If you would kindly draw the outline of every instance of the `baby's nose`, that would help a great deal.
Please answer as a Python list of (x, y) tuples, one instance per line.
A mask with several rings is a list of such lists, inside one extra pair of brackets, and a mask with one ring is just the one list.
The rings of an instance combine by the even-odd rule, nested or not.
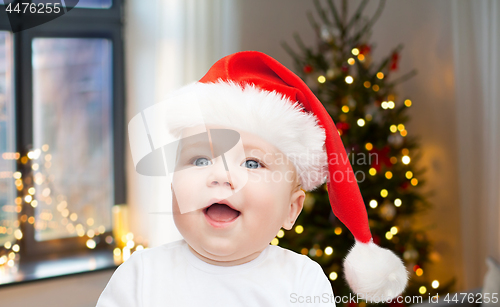
[(214, 165), (210, 166), (211, 171), (207, 179), (207, 185), (212, 187), (219, 186), (234, 188), (232, 183), (230, 174), (227, 168), (227, 165), (224, 158), (220, 156), (216, 160)]

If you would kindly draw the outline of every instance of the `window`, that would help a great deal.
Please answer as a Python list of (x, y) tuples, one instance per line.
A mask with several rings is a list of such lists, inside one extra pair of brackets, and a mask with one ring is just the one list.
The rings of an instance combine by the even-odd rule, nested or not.
[[(125, 203), (124, 148), (125, 141), (122, 22), (121, 18), (122, 0), (80, 0), (76, 6), (55, 19), (32, 26), (38, 16), (19, 14), (9, 19), (5, 10), (6, 6), (0, 5), (0, 264), (11, 273), (9, 278), (0, 278), (0, 285), (15, 281), (48, 277), (51, 273), (37, 274), (36, 265), (42, 263), (46, 268), (48, 259), (66, 259), (58, 263), (71, 263), (70, 258), (94, 255), (110, 250), (112, 222), (112, 205)], [(60, 274), (75, 273), (86, 269), (79, 264), (77, 269), (59, 269)], [(91, 267), (95, 269), (111, 264), (101, 259)], [(70, 1), (63, 1), (61, 6), (70, 5)], [(36, 0), (32, 3), (45, 3), (49, 1)], [(53, 262), (47, 267), (55, 267)]]
[[(0, 247), (15, 240), (14, 233), (18, 228), (16, 207), (14, 204), (17, 193), (15, 188), (13, 175), (16, 170), (16, 163), (15, 146), (14, 142), (15, 136), (14, 132), (15, 128), (12, 91), (12, 75), (13, 59), (12, 34), (5, 31), (0, 31), (0, 222)], [(5, 257), (3, 262), (6, 262)]]

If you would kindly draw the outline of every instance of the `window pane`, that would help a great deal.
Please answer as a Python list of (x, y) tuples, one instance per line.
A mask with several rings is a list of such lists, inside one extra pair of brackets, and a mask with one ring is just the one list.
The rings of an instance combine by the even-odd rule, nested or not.
[(76, 8), (93, 8), (106, 9), (111, 7), (112, 5), (112, 0), (80, 0), (77, 5)]
[(8, 241), (13, 243), (14, 239), (14, 233), (17, 229), (19, 225), (17, 218), (17, 207), (15, 203), (15, 199), (17, 195), (13, 176), (16, 166), (16, 161), (14, 133), (14, 110), (12, 92), (12, 67), (13, 63), (12, 50), (12, 36), (10, 32), (0, 31), (0, 245), (4, 245)]
[(35, 150), (34, 171), (36, 208), (35, 239), (41, 241), (78, 235), (82, 236), (90, 230), (101, 233), (111, 229), (111, 208), (114, 202), (113, 167), (113, 152), (111, 78), (112, 49), (111, 41), (104, 39), (38, 38), (33, 40), (33, 145)]

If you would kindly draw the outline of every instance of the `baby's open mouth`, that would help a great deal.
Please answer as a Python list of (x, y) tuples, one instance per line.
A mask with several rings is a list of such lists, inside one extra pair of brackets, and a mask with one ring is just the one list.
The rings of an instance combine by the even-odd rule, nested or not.
[(206, 208), (203, 210), (205, 215), (211, 220), (217, 223), (226, 223), (230, 222), (234, 220), (241, 214), (240, 211), (236, 210), (232, 208), (227, 205), (218, 203), (215, 203), (210, 206)]

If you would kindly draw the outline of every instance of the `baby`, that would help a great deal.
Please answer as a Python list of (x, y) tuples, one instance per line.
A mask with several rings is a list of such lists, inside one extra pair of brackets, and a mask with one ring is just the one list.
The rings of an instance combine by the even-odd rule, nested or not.
[[(331, 285), (320, 266), (306, 256), (269, 244), (281, 228), (291, 229), (302, 209), (306, 192), (315, 189), (326, 181), (333, 210), (355, 236), (357, 242), (345, 260), (344, 272), (352, 289), (366, 297), (378, 295), (384, 299), (395, 297), (405, 289), (407, 274), (402, 262), (392, 253), (375, 245), (371, 239), (365, 209), (356, 182), (343, 177), (339, 179), (339, 172), (353, 174), (347, 159), (335, 159), (336, 163), (328, 163), (328, 157), (338, 153), (342, 158), (346, 154), (332, 120), (316, 97), (296, 75), (265, 54), (249, 51), (234, 54), (219, 60), (200, 81), (181, 89), (169, 99), (162, 112), (152, 112), (165, 119), (169, 134), (178, 136), (175, 150), (149, 125), (149, 141), (153, 156), (161, 157), (158, 163), (165, 171), (152, 170), (145, 161), (147, 154), (132, 150), (137, 171), (144, 174), (172, 175), (172, 213), (183, 240), (135, 253), (116, 270), (97, 303), (97, 307), (158, 306), (336, 306)], [(140, 144), (131, 136), (131, 147)]]

